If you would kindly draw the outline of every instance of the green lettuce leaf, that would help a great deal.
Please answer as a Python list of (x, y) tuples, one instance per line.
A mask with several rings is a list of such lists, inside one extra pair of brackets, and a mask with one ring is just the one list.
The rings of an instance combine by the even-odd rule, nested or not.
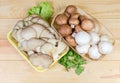
[(47, 2), (42, 2), (37, 6), (33, 7), (28, 10), (28, 16), (31, 15), (35, 15), (33, 14), (38, 15), (42, 18), (46, 20), (48, 20), (53, 14), (52, 6)]
[(48, 20), (52, 15), (53, 13), (51, 5), (47, 2), (41, 2), (39, 7), (41, 8), (40, 16), (44, 19)]
[(40, 14), (40, 10), (42, 10), (38, 7), (32, 7), (32, 8), (28, 10), (28, 15), (34, 15), (32, 14), (39, 15)]

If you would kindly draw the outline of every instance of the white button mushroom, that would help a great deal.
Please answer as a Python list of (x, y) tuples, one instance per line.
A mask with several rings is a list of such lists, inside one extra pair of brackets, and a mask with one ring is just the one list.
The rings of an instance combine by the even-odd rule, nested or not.
[(83, 31), (79, 32), (75, 35), (75, 37), (76, 43), (80, 45), (88, 44), (89, 43), (91, 38), (90, 37), (90, 36), (87, 32)]
[(89, 33), (91, 37), (90, 45), (91, 44), (97, 44), (98, 43), (100, 38), (99, 39), (99, 35), (95, 32), (91, 32)]
[(95, 24), (95, 28), (94, 28), (91, 30), (97, 33), (99, 32), (100, 27), (96, 22)]
[(100, 40), (103, 41), (109, 41), (109, 39), (107, 35), (101, 35)]
[(113, 47), (112, 43), (105, 41), (103, 41), (99, 43), (98, 47), (101, 54), (107, 54), (111, 53), (111, 52), (113, 48)]
[(101, 54), (99, 53), (97, 45), (92, 45), (94, 46), (90, 47), (88, 53), (90, 58), (93, 59), (99, 59), (101, 56)]
[(86, 54), (87, 53), (90, 46), (89, 44), (85, 44), (87, 45), (79, 46), (80, 45), (76, 46), (76, 49), (79, 54)]

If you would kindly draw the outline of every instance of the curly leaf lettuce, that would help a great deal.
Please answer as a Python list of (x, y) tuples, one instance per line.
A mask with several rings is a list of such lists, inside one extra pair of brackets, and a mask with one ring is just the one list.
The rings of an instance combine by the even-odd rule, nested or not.
[(41, 10), (40, 15), (41, 17), (47, 20), (51, 17), (53, 13), (51, 5), (47, 2), (41, 2), (40, 5)]
[(53, 14), (52, 6), (47, 2), (42, 2), (37, 6), (33, 7), (28, 10), (28, 15), (34, 15), (32, 14), (38, 15), (42, 18), (46, 20), (48, 20)]
[(32, 8), (28, 10), (28, 15), (32, 15), (35, 14), (39, 15), (40, 14), (40, 10), (42, 10), (38, 7), (32, 7)]

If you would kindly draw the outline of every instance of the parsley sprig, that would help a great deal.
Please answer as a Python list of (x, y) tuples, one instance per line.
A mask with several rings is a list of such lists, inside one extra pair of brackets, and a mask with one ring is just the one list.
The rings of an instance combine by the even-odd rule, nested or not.
[(85, 60), (83, 60), (83, 58), (78, 54), (71, 49), (70, 49), (67, 54), (60, 59), (59, 62), (61, 65), (65, 66), (66, 70), (69, 71), (69, 69), (74, 68), (77, 75), (79, 75), (84, 71), (84, 67), (81, 65), (86, 64)]

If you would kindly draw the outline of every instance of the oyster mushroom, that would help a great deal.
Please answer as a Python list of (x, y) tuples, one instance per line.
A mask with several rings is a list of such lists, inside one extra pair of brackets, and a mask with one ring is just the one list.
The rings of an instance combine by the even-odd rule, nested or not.
[(34, 54), (29, 57), (30, 62), (35, 66), (41, 67), (44, 68), (48, 68), (53, 61), (53, 59), (49, 56), (45, 54), (40, 53), (38, 54)]

